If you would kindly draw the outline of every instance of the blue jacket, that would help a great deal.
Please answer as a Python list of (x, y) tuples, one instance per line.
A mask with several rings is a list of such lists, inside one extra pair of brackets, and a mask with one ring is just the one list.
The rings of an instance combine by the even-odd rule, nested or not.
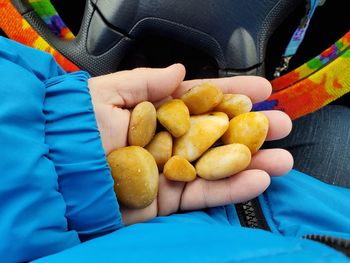
[(66, 73), (57, 65), (49, 54), (32, 49), (7, 39), (0, 37), (0, 214), (0, 262), (21, 262), (25, 261), (50, 262), (245, 262), (350, 262), (345, 255), (350, 249), (350, 190), (326, 184), (294, 170), (284, 177), (273, 178), (271, 186), (258, 199), (238, 205), (232, 205), (156, 218), (148, 222), (123, 227), (118, 204), (113, 189), (113, 183), (102, 147), (87, 86), (88, 74), (84, 72)]

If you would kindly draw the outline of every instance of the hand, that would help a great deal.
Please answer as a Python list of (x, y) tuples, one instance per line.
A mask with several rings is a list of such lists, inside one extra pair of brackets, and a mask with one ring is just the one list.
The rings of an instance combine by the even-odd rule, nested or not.
[[(244, 76), (215, 79), (183, 81), (185, 74), (184, 66), (176, 64), (164, 69), (157, 69), (141, 68), (128, 71), (124, 71), (89, 79), (89, 85), (97, 121), (106, 155), (114, 149), (127, 145), (127, 136), (130, 114), (130, 109), (140, 102), (146, 100), (156, 104), (166, 99), (178, 97), (195, 85), (209, 81), (214, 83), (222, 89), (224, 93), (234, 93), (245, 94), (251, 98), (254, 103), (265, 99), (271, 94), (271, 84), (262, 77)], [(148, 220), (158, 215), (168, 215), (180, 211), (199, 209), (240, 202), (248, 200), (257, 196), (267, 188), (270, 182), (270, 176), (284, 175), (293, 167), (293, 159), (290, 153), (282, 149), (267, 149), (258, 151), (252, 158), (250, 166), (245, 170), (231, 177), (216, 181), (209, 181), (199, 178), (192, 182), (188, 183), (168, 181), (161, 173), (158, 197), (151, 205), (143, 209), (129, 209), (121, 208), (124, 222), (126, 225)], [(291, 120), (285, 113), (278, 111), (267, 111), (263, 113), (269, 118), (269, 131), (266, 140), (274, 140), (282, 138), (288, 135), (291, 129)]]
[(130, 115), (130, 110), (138, 103), (147, 100), (156, 103), (168, 97), (173, 93), (183, 80), (185, 75), (185, 70), (182, 65), (177, 64), (164, 69), (139, 68), (128, 71), (123, 71), (89, 79), (89, 85), (92, 101), (94, 108), (97, 122), (106, 156), (113, 150), (127, 145), (127, 137)]

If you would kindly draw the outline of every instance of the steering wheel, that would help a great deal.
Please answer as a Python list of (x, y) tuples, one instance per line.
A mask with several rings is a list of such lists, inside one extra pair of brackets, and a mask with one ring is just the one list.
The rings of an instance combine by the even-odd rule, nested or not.
[(166, 37), (203, 51), (215, 60), (219, 69), (219, 76), (225, 76), (241, 74), (263, 75), (266, 48), (269, 37), (286, 16), (298, 6), (303, 0), (249, 0), (245, 1), (237, 0), (214, 0), (204, 1), (188, 0), (184, 1), (170, 0), (87, 0), (81, 27), (77, 36), (74, 40), (66, 41), (60, 39), (52, 33), (26, 0), (11, 0), (14, 5), (24, 18), (33, 26), (36, 31), (58, 51), (78, 66), (93, 75), (100, 75), (117, 71), (124, 56), (139, 40), (148, 35), (157, 35)]

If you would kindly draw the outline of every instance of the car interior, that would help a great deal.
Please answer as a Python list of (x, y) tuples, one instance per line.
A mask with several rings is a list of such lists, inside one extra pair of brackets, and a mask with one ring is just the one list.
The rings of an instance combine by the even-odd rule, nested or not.
[[(215, 2), (207, 1), (199, 6), (197, 1), (188, 1), (184, 2), (174, 1), (123, 1), (119, 0), (109, 1), (92, 1), (78, 0), (73, 2), (65, 0), (51, 2), (67, 26), (81, 41), (76, 41), (69, 45), (52, 40), (57, 49), (74, 62), (78, 59), (80, 67), (96, 75), (136, 67), (162, 67), (177, 61), (183, 63), (187, 69), (186, 78), (209, 77), (244, 74), (262, 75), (271, 80), (275, 69), (280, 63), (281, 57), (294, 31), (305, 18), (307, 1), (299, 0), (240, 1), (235, 0)], [(317, 9), (306, 32), (304, 40), (290, 62), (289, 70), (294, 69), (320, 53), (342, 36), (348, 29), (349, 23), (345, 8), (340, 7), (345, 3), (339, 0), (327, 1)], [(26, 10), (26, 1), (12, 1), (22, 11)], [(93, 62), (86, 62), (90, 56), (100, 57)], [(41, 35), (48, 35), (47, 31), (39, 26)], [(87, 27), (83, 22), (91, 19)], [(36, 21), (37, 17), (25, 17)], [(85, 53), (78, 46), (84, 46)], [(86, 41), (82, 41), (84, 33)]]
[[(154, 36), (150, 35), (144, 37), (125, 55), (119, 68), (117, 69), (128, 69), (140, 66), (159, 67), (167, 65), (174, 62), (180, 62), (185, 64), (187, 69), (187, 78), (214, 76), (218, 75), (216, 62), (204, 52), (187, 45), (180, 41), (176, 41), (168, 36)], [(316, 11), (311, 21), (305, 37), (293, 59), (290, 61), (289, 70), (292, 70), (320, 53), (331, 45), (335, 41), (344, 35), (349, 28), (350, 23), (347, 12), (347, 8), (340, 8), (344, 5), (344, 1), (338, 0), (327, 1), (320, 7)], [(271, 34), (267, 42), (265, 61), (265, 72), (262, 74), (269, 79), (273, 79), (273, 72), (280, 62), (280, 58), (294, 31), (301, 21), (306, 11), (306, 1), (290, 1), (298, 4), (292, 7), (289, 14), (281, 19), (280, 23)], [(75, 0), (73, 5), (71, 1), (65, 0), (50, 0), (66, 24), (76, 36), (78, 34), (84, 13), (85, 0)], [(232, 1), (232, 9), (235, 9), (234, 2), (236, 1)], [(203, 15), (199, 12), (193, 16), (200, 16)], [(262, 1), (249, 1), (251, 3)]]

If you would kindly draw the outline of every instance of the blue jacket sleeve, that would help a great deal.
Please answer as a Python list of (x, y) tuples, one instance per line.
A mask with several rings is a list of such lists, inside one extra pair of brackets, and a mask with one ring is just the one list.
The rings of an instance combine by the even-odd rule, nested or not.
[(45, 141), (45, 116), (43, 112), (43, 106), (45, 95), (45, 85), (35, 75), (31, 69), (26, 67), (26, 61), (22, 60), (22, 54), (18, 54), (15, 47), (0, 38), (0, 70), (1, 74), (0, 91), (0, 174), (0, 211), (1, 215), (0, 226), (0, 255), (1, 261), (10, 262), (22, 262), (60, 251), (80, 243), (77, 233), (73, 230), (69, 231), (67, 227), (67, 221), (64, 215), (66, 208), (63, 197), (58, 190), (57, 179), (54, 163), (48, 158), (49, 148)]
[(44, 110), (46, 118), (46, 140), (50, 148), (49, 158), (55, 163), (60, 191), (64, 197), (67, 207), (66, 215), (70, 228), (77, 230), (81, 238), (86, 239), (115, 230), (122, 225), (119, 209), (113, 187), (114, 183), (105, 157), (95, 119), (92, 105), (87, 84), (88, 74), (81, 71), (51, 78), (45, 82), (47, 92), (44, 104)]
[(67, 74), (57, 65), (49, 54), (32, 49), (4, 38), (0, 38), (0, 94), (0, 210), (2, 217), (0, 224), (0, 258), (6, 262), (27, 261), (64, 250), (80, 243), (79, 236), (86, 238), (119, 228), (122, 224), (118, 204), (113, 189), (113, 183), (103, 151), (87, 87), (88, 74), (82, 72)]

